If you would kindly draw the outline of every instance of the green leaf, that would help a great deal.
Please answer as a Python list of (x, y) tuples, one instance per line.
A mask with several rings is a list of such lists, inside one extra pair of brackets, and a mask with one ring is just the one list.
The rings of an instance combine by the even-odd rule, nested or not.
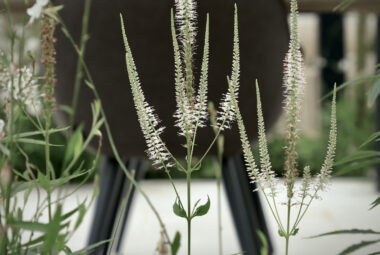
[(35, 185), (35, 183), (33, 182), (29, 182), (29, 187), (25, 190), (24, 195), (24, 204), (26, 204), (27, 200), (28, 200), (29, 196), (31, 193)]
[(69, 218), (73, 215), (78, 211), (79, 211), (80, 207), (83, 203), (82, 204), (72, 210), (67, 213), (63, 215), (61, 220), (63, 221)]
[(96, 89), (95, 88), (95, 87), (90, 81), (86, 80), (85, 79), (85, 84), (92, 90)]
[(341, 169), (334, 174), (334, 176), (339, 176), (348, 173), (357, 169), (364, 169), (369, 167), (375, 164), (380, 163), (380, 159), (374, 159), (370, 160), (367, 160), (362, 162), (358, 162), (350, 165)]
[(374, 157), (379, 156), (380, 156), (380, 152), (378, 151), (374, 151), (371, 150), (367, 151), (359, 151), (352, 154), (338, 161), (333, 165), (336, 166), (337, 166), (360, 160)]
[(61, 205), (58, 205), (55, 213), (53, 218), (49, 223), (47, 227), (46, 236), (42, 250), (44, 252), (50, 252), (54, 248), (57, 243), (59, 232), (61, 228), (61, 215), (62, 209)]
[(24, 247), (30, 247), (42, 242), (45, 238), (45, 235), (41, 235), (41, 236), (22, 245)]
[(20, 221), (8, 220), (9, 224), (15, 227), (22, 228), (20, 229), (31, 231), (42, 232), (46, 232), (48, 227), (47, 224), (40, 223), (38, 222), (24, 221)]
[(375, 201), (371, 203), (371, 207), (370, 210), (374, 208), (380, 204), (380, 197), (378, 197)]
[(47, 177), (46, 175), (39, 171), (38, 172), (38, 177), (37, 177), (39, 185), (45, 190), (48, 191), (50, 190), (50, 181)]
[(180, 246), (180, 242), (181, 236), (180, 232), (177, 231), (173, 240), (171, 247), (171, 253), (172, 255), (176, 255), (178, 251)]
[(19, 182), (21, 183), (16, 183), (14, 187), (12, 187), (11, 194), (12, 196), (22, 191), (23, 191), (27, 190), (30, 186), (30, 182)]
[(65, 166), (67, 166), (70, 161), (74, 158), (78, 157), (80, 154), (82, 147), (83, 142), (83, 138), (82, 133), (83, 127), (82, 125), (78, 127), (70, 138), (68, 142), (64, 157), (63, 164)]
[(103, 240), (91, 245), (84, 248), (80, 250), (76, 251), (70, 255), (84, 255), (88, 254), (96, 248), (111, 241), (111, 239), (107, 239), (109, 240)]
[(296, 234), (299, 232), (299, 228), (294, 229), (291, 233), (292, 236), (298, 235)]
[[(20, 143), (33, 144), (37, 145), (41, 145), (45, 146), (46, 144), (47, 143), (43, 140), (34, 139), (30, 138), (18, 138), (14, 140), (15, 142)], [(54, 147), (61, 147), (64, 145), (57, 144), (53, 144), (49, 143), (48, 145)]]
[(268, 255), (269, 253), (269, 247), (267, 239), (265, 235), (262, 231), (258, 230), (256, 232), (260, 240), (262, 245), (260, 249), (260, 254), (263, 255)]
[(196, 171), (201, 169), (202, 163), (200, 162), (194, 166), (191, 171)]
[(364, 247), (380, 242), (380, 239), (376, 240), (368, 241), (363, 241), (361, 242), (350, 246), (340, 253), (338, 254), (341, 255), (346, 255), (358, 250)]
[(380, 232), (377, 232), (373, 230), (369, 229), (349, 229), (347, 230), (340, 230), (329, 232), (328, 232), (321, 234), (309, 237), (310, 238), (316, 238), (320, 237), (333, 235), (348, 234), (371, 234), (380, 235)]
[[(336, 93), (348, 86), (359, 84), (369, 81), (371, 81), (375, 80), (379, 78), (379, 75), (370, 75), (372, 76), (368, 76), (356, 79), (357, 80), (352, 80), (344, 83), (340, 85), (336, 88)], [(321, 101), (323, 101), (327, 99), (328, 98), (334, 94), (333, 90), (331, 91), (322, 97)]]
[(70, 116), (74, 115), (73, 114), (73, 110), (71, 106), (66, 105), (62, 105), (61, 104), (60, 109), (65, 112)]
[[(37, 131), (31, 131), (18, 133), (12, 136), (7, 136), (2, 139), (3, 141), (8, 140), (6, 141), (10, 140), (10, 137), (13, 137), (13, 140), (15, 140), (19, 138), (23, 138), (32, 136), (41, 135), (45, 135), (46, 133), (46, 131), (45, 130), (41, 131), (39, 130), (35, 130)], [(69, 127), (63, 127), (65, 128), (49, 129), (48, 132), (50, 134), (57, 133), (65, 131), (69, 129)]]
[(377, 132), (376, 132), (370, 135), (366, 141), (361, 144), (359, 148), (361, 148), (375, 140), (379, 137), (380, 137), (380, 131), (379, 131)]
[(342, 2), (335, 7), (334, 8), (333, 10), (334, 12), (340, 10), (344, 10), (346, 8), (356, 0), (343, 0)]
[(175, 202), (173, 205), (173, 211), (176, 215), (180, 217), (187, 218), (187, 215), (181, 203), (180, 204), (177, 198)]
[(280, 229), (278, 231), (279, 236), (281, 237), (285, 237), (285, 233)]
[(369, 255), (380, 255), (380, 251), (376, 252), (368, 254)]
[(377, 98), (380, 94), (380, 79), (378, 79), (373, 85), (368, 95), (367, 103), (369, 107), (372, 107)]
[(65, 253), (65, 254), (70, 255), (73, 253), (69, 247), (67, 246), (65, 246), (63, 250)]
[(86, 212), (86, 208), (83, 202), (78, 208), (79, 212), (79, 213), (74, 229), (77, 229), (80, 225), (82, 222)]
[(210, 200), (208, 195), (208, 199), (207, 202), (203, 205), (201, 205), (195, 209), (195, 211), (191, 217), (191, 218), (199, 216), (202, 216), (207, 214), (210, 208)]

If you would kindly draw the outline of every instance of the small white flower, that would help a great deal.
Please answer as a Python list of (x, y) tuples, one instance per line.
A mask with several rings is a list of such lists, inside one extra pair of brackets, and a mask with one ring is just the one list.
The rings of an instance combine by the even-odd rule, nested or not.
[(35, 19), (36, 19), (40, 18), (42, 11), (43, 7), (47, 5), (48, 4), (48, 0), (37, 0), (35, 4), (30, 8), (27, 9), (27, 14), (31, 17), (29, 23), (33, 23)]
[[(8, 68), (0, 67), (0, 101), (4, 102), (4, 101), (13, 99), (24, 105), (29, 113), (36, 114), (42, 109), (41, 98), (45, 95), (39, 91), (39, 85), (30, 68), (25, 66), (21, 68), (16, 67), (11, 65), (12, 66)], [(13, 75), (10, 73), (14, 73)]]

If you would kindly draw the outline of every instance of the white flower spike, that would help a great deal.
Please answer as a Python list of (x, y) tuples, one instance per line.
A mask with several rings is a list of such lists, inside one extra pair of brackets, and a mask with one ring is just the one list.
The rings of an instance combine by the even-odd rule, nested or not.
[(31, 7), (27, 9), (27, 13), (30, 17), (29, 24), (30, 22), (30, 24), (34, 22), (34, 20), (39, 19), (41, 16), (42, 11), (43, 7), (44, 7), (48, 4), (48, 0), (36, 0), (35, 4)]

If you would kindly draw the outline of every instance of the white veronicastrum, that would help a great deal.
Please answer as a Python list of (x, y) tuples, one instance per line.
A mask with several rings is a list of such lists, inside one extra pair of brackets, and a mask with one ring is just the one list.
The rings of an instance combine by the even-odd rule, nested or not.
[(126, 58), (127, 70), (129, 75), (129, 79), (131, 84), (133, 97), (138, 117), (139, 122), (145, 138), (148, 148), (147, 152), (148, 156), (153, 162), (153, 164), (160, 168), (164, 166), (169, 167), (172, 165), (169, 161), (170, 155), (166, 149), (166, 147), (162, 140), (161, 141), (160, 135), (163, 131), (165, 127), (157, 127), (160, 121), (155, 113), (154, 108), (148, 104), (143, 93), (139, 79), (137, 71), (129, 45), (127, 39), (124, 27), (122, 16), (121, 18), (123, 39), (124, 41), (126, 52)]
[[(318, 192), (324, 189), (327, 184), (331, 174), (334, 161), (337, 133), (336, 108), (336, 88), (334, 88), (334, 93), (332, 101), (330, 134), (325, 160), (318, 175), (313, 179), (311, 175), (311, 170), (309, 166), (304, 167), (303, 180), (298, 190), (295, 186), (296, 178), (298, 175), (298, 167), (296, 147), (298, 136), (298, 125), (304, 88), (306, 84), (305, 79), (304, 69), (298, 34), (298, 28), (297, 19), (298, 9), (296, 0), (291, 0), (291, 13), (289, 50), (284, 62), (284, 82), (285, 94), (284, 106), (287, 117), (287, 133), (285, 151), (285, 165), (284, 167), (285, 185), (279, 188), (286, 187), (287, 197), (286, 204), (288, 208), (287, 224), (284, 225), (277, 209), (276, 199), (278, 186), (281, 182), (276, 177), (271, 165), (267, 145), (259, 88), (256, 82), (259, 148), (260, 152), (260, 169), (256, 164), (246, 133), (244, 123), (237, 104), (237, 98), (234, 93), (234, 86), (233, 77), (230, 83), (230, 93), (226, 95), (226, 99), (233, 101), (241, 139), (243, 151), (248, 171), (251, 181), (257, 183), (257, 189), (262, 191), (279, 228), (279, 234), (286, 239), (286, 254), (288, 254), (289, 242), (290, 236), (296, 235), (298, 231), (298, 226), (313, 200), (319, 197)], [(298, 206), (298, 212), (292, 224), (290, 222), (291, 219), (290, 214), (292, 206)]]
[[(196, 24), (196, 5), (194, 1), (190, 0), (176, 0), (176, 15), (172, 11), (171, 18), (171, 30), (174, 54), (175, 74), (175, 95), (177, 108), (174, 115), (176, 120), (175, 125), (180, 128), (179, 135), (186, 138), (187, 157), (191, 160), (198, 128), (205, 127), (208, 116), (207, 108), (208, 102), (208, 75), (209, 53), (209, 15), (207, 15), (202, 63), (198, 89), (194, 89), (193, 64), (193, 52), (195, 48)], [(178, 163), (172, 155), (160, 137), (164, 127), (158, 128), (159, 120), (153, 109), (146, 100), (143, 93), (136, 68), (126, 35), (123, 20), (121, 20), (122, 26), (122, 32), (126, 50), (126, 61), (128, 74), (132, 90), (135, 105), (140, 123), (148, 148), (148, 156), (155, 164), (161, 167), (171, 166), (173, 160), (178, 166)], [(235, 119), (235, 112), (230, 95), (233, 93), (236, 99), (238, 96), (238, 91), (240, 67), (239, 62), (239, 47), (237, 17), (237, 9), (235, 5), (234, 48), (233, 53), (232, 82), (233, 92), (229, 89), (221, 103), (220, 111), (218, 114), (218, 122), (219, 132), (230, 127), (231, 122)], [(177, 35), (176, 26), (177, 25), (179, 32)]]
[(219, 129), (223, 130), (225, 129), (229, 129), (232, 123), (236, 117), (236, 109), (233, 105), (233, 98), (236, 102), (238, 99), (239, 86), (240, 72), (240, 55), (239, 42), (238, 25), (237, 8), (235, 4), (235, 17), (234, 28), (233, 51), (233, 59), (232, 68), (231, 81), (227, 92), (224, 96), (220, 104), (218, 113), (217, 118), (217, 122)]

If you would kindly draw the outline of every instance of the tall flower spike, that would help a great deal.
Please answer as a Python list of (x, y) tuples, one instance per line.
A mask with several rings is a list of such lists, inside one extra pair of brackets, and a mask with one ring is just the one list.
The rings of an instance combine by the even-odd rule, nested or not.
[(175, 82), (176, 98), (177, 108), (174, 116), (176, 117), (176, 124), (180, 129), (180, 135), (186, 136), (192, 133), (193, 130), (194, 114), (188, 98), (186, 94), (185, 80), (183, 75), (181, 61), (180, 51), (177, 39), (174, 23), (173, 11), (171, 14), (171, 25), (173, 45), (174, 52), (175, 72)]
[(291, 10), (290, 41), (289, 50), (285, 59), (284, 82), (285, 92), (285, 99), (284, 106), (287, 116), (287, 140), (285, 150), (286, 159), (284, 168), (289, 199), (293, 196), (293, 190), (295, 179), (298, 175), (298, 169), (296, 146), (298, 138), (298, 123), (300, 119), (300, 112), (304, 88), (306, 83), (305, 80), (304, 70), (302, 56), (300, 48), (298, 33), (298, 25), (297, 21), (298, 9), (296, 0), (291, 0)]
[(336, 83), (334, 86), (334, 90), (332, 104), (331, 115), (331, 119), (329, 139), (327, 151), (325, 159), (320, 172), (317, 177), (317, 182), (315, 188), (317, 192), (320, 189), (324, 189), (331, 175), (332, 169), (334, 162), (337, 138), (337, 131), (336, 108)]
[(237, 102), (238, 98), (239, 89), (240, 67), (240, 59), (239, 46), (238, 23), (237, 7), (235, 3), (234, 29), (234, 35), (233, 58), (232, 68), (231, 83), (231, 87), (230, 85), (227, 92), (224, 96), (220, 105), (217, 118), (218, 126), (221, 130), (228, 129), (232, 123), (235, 119), (236, 115), (236, 109), (233, 105), (232, 99), (232, 95), (234, 95), (234, 98)]
[(240, 135), (240, 137), (242, 145), (244, 157), (246, 164), (248, 174), (251, 180), (251, 184), (257, 182), (260, 187), (262, 187), (262, 176), (259, 175), (259, 171), (255, 162), (250, 143), (249, 142), (248, 138), (242, 117), (238, 105), (231, 82), (230, 82), (229, 78), (227, 78), (229, 86), (231, 90), (231, 102), (235, 112)]
[(196, 25), (196, 21), (197, 17), (196, 10), (196, 3), (192, 0), (176, 0), (176, 14), (175, 19), (179, 27), (180, 32), (179, 36), (181, 43), (183, 47), (183, 52), (182, 56), (184, 64), (185, 72), (186, 91), (187, 97), (191, 105), (194, 106), (195, 100), (194, 96), (193, 81), (193, 71), (192, 71), (194, 48), (195, 50)]
[(270, 188), (273, 197), (277, 191), (275, 189), (276, 185), (276, 180), (274, 171), (272, 170), (272, 166), (270, 160), (265, 132), (265, 128), (262, 107), (260, 94), (258, 82), (256, 79), (257, 108), (258, 124), (259, 147), (261, 171), (262, 179), (266, 181), (263, 184), (264, 187)]
[(311, 171), (310, 166), (306, 166), (304, 169), (303, 174), (303, 179), (301, 188), (299, 196), (301, 199), (302, 200), (300, 206), (303, 206), (304, 204), (305, 199), (308, 197), (312, 197), (312, 194), (310, 194), (310, 189), (312, 181)]
[(126, 61), (127, 69), (132, 91), (134, 101), (137, 112), (139, 122), (148, 147), (147, 153), (149, 158), (152, 160), (154, 165), (158, 166), (159, 169), (161, 165), (166, 164), (167, 166), (171, 166), (171, 164), (166, 162), (170, 160), (170, 155), (166, 149), (165, 144), (161, 141), (160, 135), (163, 131), (164, 127), (157, 128), (159, 120), (153, 109), (146, 101), (144, 94), (142, 90), (137, 71), (129, 45), (125, 31), (125, 28), (122, 16), (121, 14), (120, 16), (122, 27), (122, 33), (126, 51)]
[(207, 14), (205, 37), (204, 45), (203, 58), (202, 64), (201, 71), (200, 83), (195, 105), (196, 115), (196, 122), (199, 127), (203, 127), (205, 126), (205, 122), (207, 119), (208, 114), (207, 111), (207, 101), (208, 79), (208, 73), (209, 51), (209, 15)]

